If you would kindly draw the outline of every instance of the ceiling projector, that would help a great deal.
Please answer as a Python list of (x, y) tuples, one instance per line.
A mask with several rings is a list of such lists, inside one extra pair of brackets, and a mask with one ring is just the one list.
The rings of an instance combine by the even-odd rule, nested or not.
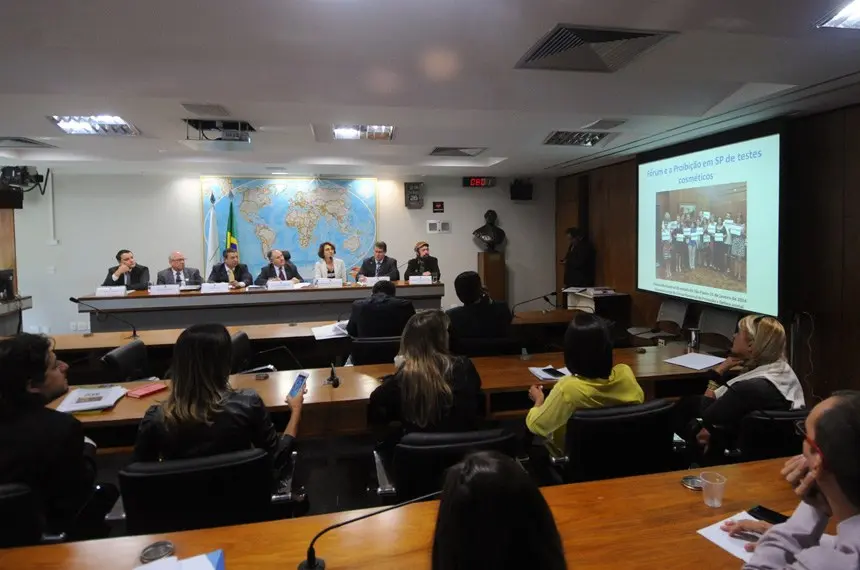
[(7, 189), (11, 188), (18, 189), (27, 189), (42, 183), (45, 179), (43, 175), (38, 174), (36, 167), (18, 166), (5, 166), (0, 169), (0, 188)]

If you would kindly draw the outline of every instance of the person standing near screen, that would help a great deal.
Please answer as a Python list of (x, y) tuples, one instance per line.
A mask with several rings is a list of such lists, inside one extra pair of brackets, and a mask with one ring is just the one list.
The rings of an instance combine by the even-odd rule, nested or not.
[(595, 275), (595, 252), (584, 231), (574, 226), (566, 230), (569, 246), (564, 259), (564, 287), (589, 287), (594, 285)]

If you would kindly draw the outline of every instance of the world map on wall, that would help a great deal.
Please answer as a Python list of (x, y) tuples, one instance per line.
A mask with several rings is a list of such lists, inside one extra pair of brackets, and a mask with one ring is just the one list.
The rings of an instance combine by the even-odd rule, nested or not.
[(272, 249), (288, 251), (303, 278), (311, 280), (320, 242), (329, 241), (336, 245), (336, 258), (343, 259), (348, 269), (360, 265), (361, 261), (372, 254), (377, 225), (377, 202), (376, 179), (329, 179), (307, 178), (280, 179), (201, 177), (201, 183), (204, 217), (204, 235), (205, 251), (210, 252), (209, 235), (211, 212), (211, 195), (215, 198), (214, 209), (218, 240), (217, 250), (223, 250), (232, 195), (233, 212), (241, 262), (247, 264), (254, 278), (267, 263), (267, 253)]

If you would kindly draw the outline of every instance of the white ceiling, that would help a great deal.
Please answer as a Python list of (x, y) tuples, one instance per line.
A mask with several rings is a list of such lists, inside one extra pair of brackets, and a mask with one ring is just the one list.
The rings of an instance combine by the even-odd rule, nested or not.
[[(108, 0), (0, 0), (3, 16), (0, 25), (0, 135), (40, 138), (58, 149), (0, 152), (0, 162), (91, 172), (165, 171), (260, 175), (273, 165), (295, 174), (444, 175), (555, 175), (585, 169), (649, 148), (791, 112), (808, 112), (860, 100), (860, 33), (815, 29), (812, 24), (845, 0), (149, 0), (140, 3)], [(514, 69), (518, 60), (557, 23), (679, 32), (613, 75)], [(217, 102), (258, 129), (251, 152), (195, 152), (179, 143), (185, 136), (183, 102)], [(138, 126), (143, 135), (137, 138), (65, 137), (45, 115), (118, 114)], [(600, 118), (629, 119), (607, 145), (597, 148), (547, 147), (541, 143), (554, 129), (576, 130)], [(394, 124), (397, 129), (392, 143), (359, 141), (319, 142), (312, 127), (324, 132), (333, 123)], [(434, 146), (481, 146), (489, 149), (474, 159), (443, 159), (427, 156)]]

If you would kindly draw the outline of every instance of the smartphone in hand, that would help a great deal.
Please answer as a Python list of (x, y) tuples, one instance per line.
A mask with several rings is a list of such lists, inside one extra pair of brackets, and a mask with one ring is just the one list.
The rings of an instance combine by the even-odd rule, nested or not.
[(289, 393), (289, 398), (294, 398), (298, 396), (303, 390), (307, 380), (308, 376), (308, 372), (300, 372), (297, 377)]

